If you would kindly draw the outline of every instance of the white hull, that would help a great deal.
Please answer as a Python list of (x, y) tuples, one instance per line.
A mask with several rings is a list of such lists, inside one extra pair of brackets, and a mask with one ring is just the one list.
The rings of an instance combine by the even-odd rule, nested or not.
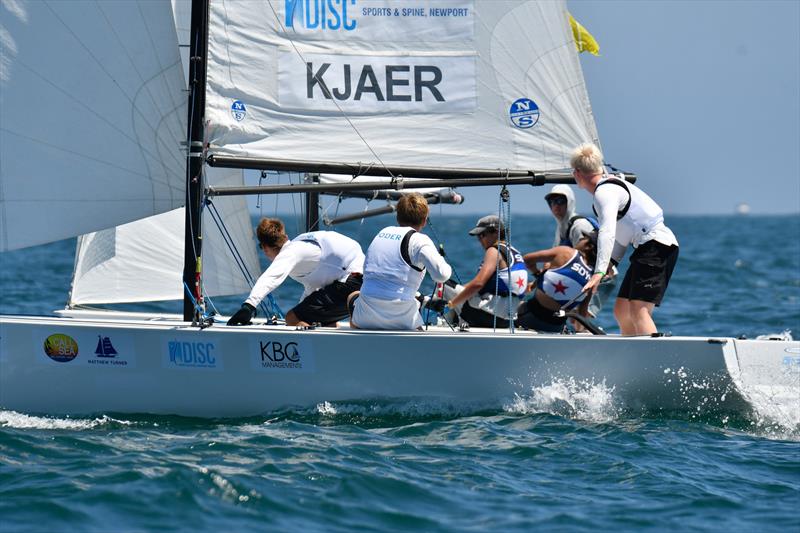
[(484, 330), (457, 332), (435, 327), (425, 333), (355, 331), (347, 328), (300, 331), (282, 326), (228, 327), (218, 324), (203, 331), (164, 316), (161, 320), (35, 317), (0, 316), (0, 407), (28, 413), (83, 415), (105, 412), (168, 414), (207, 417), (236, 417), (262, 414), (288, 407), (312, 407), (324, 401), (425, 398), (501, 406), (518, 396), (528, 397), (534, 389), (565, 379), (605, 385), (623, 406), (634, 409), (699, 410), (742, 413), (751, 409), (754, 396), (765, 397), (794, 409), (800, 404), (800, 342), (715, 339), (693, 337), (625, 338), (614, 336), (567, 336)]

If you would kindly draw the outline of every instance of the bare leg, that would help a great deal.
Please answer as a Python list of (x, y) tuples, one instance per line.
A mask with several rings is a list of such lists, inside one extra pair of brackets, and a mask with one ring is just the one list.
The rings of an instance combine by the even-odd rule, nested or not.
[(354, 291), (348, 295), (347, 300), (347, 307), (350, 314), (350, 327), (354, 329), (359, 329), (357, 325), (353, 322), (352, 317), (352, 313), (354, 309), (352, 306), (352, 301), (360, 295), (360, 291)]
[(627, 298), (617, 297), (614, 308), (614, 315), (618, 323), (622, 335), (636, 335), (636, 330), (631, 315), (630, 302)]
[(296, 315), (293, 310), (287, 312), (285, 319), (286, 326), (309, 326), (309, 324), (299, 319)]
[(652, 314), (656, 304), (639, 300), (629, 300), (629, 307), (631, 320), (638, 335), (649, 335), (657, 332), (657, 328), (652, 318)]

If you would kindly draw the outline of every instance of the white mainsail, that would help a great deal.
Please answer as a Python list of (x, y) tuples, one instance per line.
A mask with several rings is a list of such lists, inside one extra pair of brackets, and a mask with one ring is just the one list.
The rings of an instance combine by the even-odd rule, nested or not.
[(597, 132), (563, 1), (440, 0), (397, 3), (389, 0), (363, 0), (333, 3), (322, 0), (272, 0), (248, 3), (212, 2), (210, 9), (208, 81), (206, 111), (209, 154), (263, 158), (393, 165), (549, 170), (567, 168), (570, 150), (580, 142), (597, 141)]
[(4, 1), (0, 7), (0, 223), (0, 251), (41, 244), (116, 225), (178, 208), (185, 202), (185, 175), (186, 95), (170, 4), (163, 2), (28, 2)]

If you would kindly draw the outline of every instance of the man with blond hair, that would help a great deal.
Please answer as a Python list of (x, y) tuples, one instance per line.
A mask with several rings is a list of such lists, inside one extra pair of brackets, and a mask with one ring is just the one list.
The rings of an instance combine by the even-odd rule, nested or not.
[(594, 292), (610, 266), (612, 260), (619, 262), (630, 244), (635, 248), (630, 258), (630, 265), (621, 285), (614, 309), (614, 314), (623, 335), (648, 335), (658, 332), (652, 317), (654, 307), (660, 305), (678, 258), (678, 243), (674, 234), (664, 223), (663, 211), (656, 202), (636, 186), (616, 177), (609, 176), (604, 172), (602, 152), (593, 144), (587, 143), (576, 148), (571, 157), (571, 165), (577, 185), (593, 195), (593, 207), (600, 226), (597, 249), (597, 258), (593, 274), (582, 290)]
[(437, 282), (445, 281), (450, 277), (452, 269), (438, 252), (430, 238), (420, 232), (427, 222), (428, 214), (428, 205), (424, 197), (416, 192), (403, 196), (397, 203), (397, 226), (389, 226), (382, 229), (373, 240), (367, 251), (364, 269), (364, 278), (362, 288), (354, 303), (351, 325), (357, 329), (410, 330), (420, 329), (423, 324), (419, 311), (419, 303), (415, 297), (427, 270), (433, 280)]

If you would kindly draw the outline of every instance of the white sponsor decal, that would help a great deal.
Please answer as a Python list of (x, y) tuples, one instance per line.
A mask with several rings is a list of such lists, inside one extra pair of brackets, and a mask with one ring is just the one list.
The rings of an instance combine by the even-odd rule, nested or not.
[(336, 111), (339, 107), (349, 113), (362, 114), (376, 114), (394, 111), (409, 113), (472, 113), (476, 107), (476, 68), (474, 55), (422, 56), (370, 56), (315, 54), (305, 54), (302, 60), (295, 54), (287, 51), (281, 53), (279, 61), (279, 101), (282, 108), (315, 111)]
[(255, 369), (274, 372), (314, 372), (314, 358), (312, 344), (309, 340), (287, 341), (266, 336), (255, 340), (251, 344), (251, 367)]
[(82, 328), (56, 328), (37, 328), (32, 331), (32, 346), (36, 362), (42, 364), (59, 366), (64, 368), (76, 366), (102, 368), (136, 368), (136, 360), (133, 338), (130, 334), (112, 329), (103, 329), (89, 330)]
[(85, 344), (87, 349), (86, 358), (82, 358), (81, 363), (88, 366), (107, 368), (134, 368), (136, 362), (132, 338), (129, 334), (110, 331), (99, 330), (93, 337), (92, 341)]
[(165, 368), (188, 368), (210, 370), (222, 370), (223, 364), (221, 354), (217, 348), (217, 343), (203, 340), (174, 337), (164, 342), (162, 363)]
[(474, 0), (285, 0), (279, 3), (280, 31), (284, 29), (294, 40), (338, 40), (378, 42), (462, 42), (474, 40)]

